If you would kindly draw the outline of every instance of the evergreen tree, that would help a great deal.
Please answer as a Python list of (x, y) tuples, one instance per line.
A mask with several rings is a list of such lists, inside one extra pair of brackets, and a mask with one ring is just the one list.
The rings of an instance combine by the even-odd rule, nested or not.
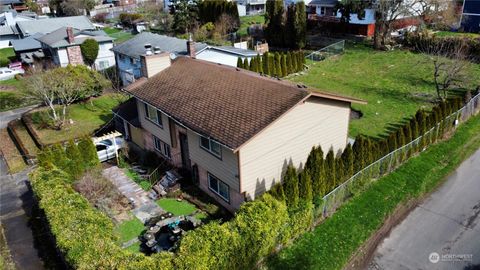
[(255, 67), (255, 58), (253, 58), (250, 60), (249, 69), (251, 71), (256, 72)]
[(282, 77), (281, 59), (280, 53), (276, 52), (275, 55), (275, 76), (278, 77)]
[(297, 65), (297, 61), (296, 52), (292, 52), (292, 73), (296, 73), (297, 71), (298, 66)]
[(345, 171), (345, 178), (348, 179), (353, 176), (354, 172), (354, 157), (352, 148), (351, 144), (347, 144), (347, 145), (342, 155), (343, 166)]
[(84, 136), (80, 141), (78, 145), (78, 148), (82, 156), (83, 163), (83, 167), (86, 169), (92, 168), (98, 166), (100, 163), (97, 153), (96, 148), (93, 142), (89, 136)]
[(410, 126), (412, 133), (412, 140), (413, 140), (419, 137), (419, 127), (417, 122), (416, 117), (412, 117), (410, 121)]
[(308, 170), (312, 180), (312, 191), (314, 196), (320, 196), (324, 195), (326, 189), (325, 187), (325, 174), (324, 161), (323, 152), (320, 146), (316, 147), (313, 147), (309, 155), (305, 164), (305, 170)]
[[(292, 46), (296, 49), (301, 49), (305, 47), (306, 43), (306, 25), (307, 21), (306, 14), (305, 5), (302, 1), (298, 1), (300, 2), (295, 3), (294, 29), (295, 33), (294, 46)], [(303, 60), (299, 63), (303, 63), (304, 60)]]
[(291, 52), (287, 52), (286, 57), (287, 70), (287, 74), (291, 74), (293, 73), (292, 64), (292, 56)]
[(345, 170), (343, 161), (341, 157), (341, 156), (335, 159), (336, 182), (336, 185), (338, 185), (344, 182), (345, 178)]
[(422, 110), (418, 110), (415, 116), (415, 117), (418, 124), (419, 130), (419, 135), (423, 135), (426, 131), (426, 121), (425, 112)]
[(326, 163), (325, 169), (326, 173), (327, 189), (327, 193), (334, 189), (335, 188), (337, 183), (336, 178), (336, 166), (335, 155), (333, 149), (331, 148), (328, 153), (326, 157), (325, 163)]
[(53, 164), (54, 166), (52, 152), (50, 147), (47, 146), (40, 150), (37, 155), (37, 161), (39, 166), (43, 167), (48, 168), (52, 167)]
[(297, 62), (296, 60), (297, 64), (297, 72), (299, 72), (303, 70), (303, 66), (304, 58), (302, 58), (303, 53), (301, 51), (297, 51), (299, 52), (296, 52)]
[(243, 62), (241, 57), (238, 57), (237, 62), (237, 67), (240, 68), (245, 68), (243, 66)]
[(257, 53), (256, 60), (257, 58), (258, 72), (262, 74), (264, 73), (263, 67), (263, 64), (262, 57), (258, 54)]
[(245, 58), (243, 64), (244, 68), (248, 70), (250, 70), (250, 66), (248, 60), (248, 58)]
[(52, 155), (52, 160), (54, 165), (61, 170), (66, 171), (68, 171), (68, 166), (69, 168), (70, 161), (67, 157), (64, 149), (62, 145), (58, 143), (59, 144), (56, 144), (52, 145), (51, 149)]
[(285, 173), (283, 182), (284, 184), (284, 191), (286, 199), (286, 203), (289, 208), (292, 209), (296, 208), (298, 206), (299, 196), (298, 175), (294, 166), (290, 165), (289, 165)]
[(266, 52), (263, 54), (262, 61), (264, 74), (269, 75), (270, 75), (269, 62), (269, 54), (270, 53)]
[(270, 54), (269, 54), (268, 58), (268, 62), (269, 76), (275, 76), (275, 70), (274, 55)]
[(269, 191), (271, 195), (275, 198), (280, 201), (284, 201), (286, 200), (284, 191), (282, 183), (275, 183), (272, 187), (270, 191)]
[(307, 203), (311, 203), (313, 199), (312, 188), (312, 180), (310, 174), (308, 170), (304, 169), (300, 175), (299, 184), (299, 195), (300, 199), (306, 201)]
[(280, 77), (284, 77), (288, 75), (287, 70), (286, 58), (286, 54), (282, 53), (281, 58), (281, 64), (282, 76)]
[(82, 156), (78, 148), (78, 147), (73, 140), (71, 140), (67, 143), (65, 153), (70, 162), (68, 167), (69, 167), (68, 171), (70, 175), (75, 178), (80, 177), (83, 172), (84, 168), (83, 167), (83, 161)]
[(391, 133), (388, 138), (388, 146), (389, 152), (393, 152), (394, 151), (398, 148), (397, 139), (396, 133)]
[(362, 135), (358, 135), (355, 139), (355, 141), (352, 148), (354, 156), (355, 163), (354, 164), (354, 171), (357, 172), (364, 168), (365, 166), (364, 149), (363, 151), (364, 143), (364, 138)]
[(269, 44), (274, 47), (283, 47), (284, 37), (283, 38), (284, 32), (284, 24), (283, 20), (284, 12), (284, 5), (283, 1), (275, 0), (266, 1), (265, 12), (265, 22), (266, 26), (264, 32), (266, 38)]

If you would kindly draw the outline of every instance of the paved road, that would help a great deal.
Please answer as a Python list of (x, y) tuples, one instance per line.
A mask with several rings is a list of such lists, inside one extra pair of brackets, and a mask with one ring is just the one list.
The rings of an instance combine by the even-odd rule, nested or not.
[[(44, 269), (42, 260), (40, 258), (37, 250), (34, 246), (34, 240), (32, 232), (29, 226), (29, 217), (31, 213), (32, 203), (32, 194), (28, 187), (27, 172), (25, 171), (14, 175), (0, 175), (0, 220), (4, 228), (7, 243), (14, 261), (18, 269)], [(4, 159), (0, 157), (0, 164)]]
[[(480, 269), (480, 149), (475, 154), (464, 162), (448, 179), (446, 183), (409, 214), (405, 220), (392, 230), (391, 234), (378, 247), (369, 268), (394, 270), (401, 269)], [(440, 257), (438, 262), (432, 263), (429, 258), (431, 253), (438, 253)], [(453, 261), (450, 255), (465, 255), (465, 261)]]
[(22, 114), (36, 107), (38, 105), (34, 105), (32, 106), (26, 107), (12, 110), (3, 112), (0, 112), (0, 129), (8, 127), (7, 126), (8, 122), (9, 122), (20, 117)]

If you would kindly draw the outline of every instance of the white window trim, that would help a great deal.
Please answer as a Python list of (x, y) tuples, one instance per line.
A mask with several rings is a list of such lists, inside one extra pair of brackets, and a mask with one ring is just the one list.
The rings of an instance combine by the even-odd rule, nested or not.
[[(162, 113), (154, 107), (146, 103), (144, 103), (145, 117), (146, 119), (155, 124), (161, 128), (163, 129), (163, 126)], [(151, 118), (148, 111), (148, 108), (152, 108), (156, 112), (157, 116), (157, 121), (154, 120), (156, 119)]]
[[(209, 190), (210, 190), (217, 195), (227, 202), (230, 203), (230, 188), (226, 183), (222, 181), (217, 177), (208, 172), (207, 171), (208, 185)], [(215, 178), (215, 179), (217, 182), (217, 189), (220, 190), (220, 185), (221, 183), (227, 187), (227, 190), (228, 198), (226, 198), (222, 195), (221, 195), (219, 191), (218, 192), (215, 190), (211, 188), (210, 182), (211, 178)]]
[[(164, 158), (171, 159), (171, 149), (170, 145), (169, 145), (154, 135), (152, 135), (154, 149), (161, 154)], [(167, 155), (167, 150), (166, 152), (167, 146), (169, 150), (168, 151), (169, 155)], [(159, 147), (157, 147), (157, 140), (159, 144)]]
[[(209, 138), (199, 135), (200, 139), (199, 140), (200, 148), (201, 148), (206, 151), (213, 155), (221, 160), (222, 160), (222, 146), (218, 143)], [(221, 152), (217, 154), (210, 149), (212, 148), (211, 145), (212, 142), (217, 144), (219, 147), (220, 151)], [(209, 142), (209, 148), (204, 147), (202, 144), (202, 138), (207, 139)]]

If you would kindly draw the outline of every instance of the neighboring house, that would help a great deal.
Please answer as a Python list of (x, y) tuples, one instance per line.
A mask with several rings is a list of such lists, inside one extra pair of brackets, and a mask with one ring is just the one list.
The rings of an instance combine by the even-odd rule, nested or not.
[(44, 55), (40, 41), (37, 40), (43, 36), (40, 32), (22, 39), (15, 40), (11, 40), (9, 45), (13, 47), (16, 55), (16, 58), (20, 60), (24, 64), (29, 65), (33, 65), (37, 61), (43, 60)]
[(265, 11), (266, 1), (268, 0), (236, 0), (237, 5), (241, 5), (241, 6), (245, 7), (240, 9), (244, 9), (247, 16), (248, 15), (252, 15), (263, 14)]
[(86, 16), (72, 16), (68, 17), (62, 17), (42, 19), (37, 20), (33, 21), (25, 21), (17, 22), (17, 27), (18, 31), (22, 38), (38, 33), (47, 34), (52, 32), (62, 27), (71, 27), (80, 31), (87, 30), (95, 30), (96, 28)]
[(28, 12), (19, 13), (14, 10), (8, 10), (0, 14), (0, 48), (4, 48), (9, 47), (9, 43), (11, 40), (15, 40), (20, 38), (20, 34), (17, 28), (17, 22), (24, 21), (31, 21), (36, 19), (36, 15), (32, 17), (32, 14)]
[[(165, 52), (172, 53), (176, 55), (188, 55), (187, 44), (187, 40), (146, 32), (142, 32), (131, 39), (119, 45), (114, 46), (112, 50), (115, 54), (118, 72), (124, 86), (129, 84), (142, 77), (146, 77), (142, 72), (142, 65), (140, 60), (140, 56), (146, 53), (146, 44), (152, 52)], [(236, 66), (238, 57), (245, 58), (251, 58), (257, 55), (255, 51), (231, 47), (232, 46), (212, 46), (202, 43), (193, 43), (192, 51), (196, 58), (232, 66)]]
[[(335, 153), (343, 149), (347, 145), (351, 102), (364, 103), (360, 100), (322, 92), (311, 92), (304, 86), (264, 76), (245, 70), (181, 56), (171, 60), (168, 53), (141, 56), (151, 77), (138, 80), (124, 90), (136, 99), (137, 116), (122, 114), (121, 119), (128, 138), (145, 149), (154, 151), (175, 166), (183, 168), (191, 172), (194, 181), (202, 189), (230, 211), (236, 211), (244, 201), (252, 200), (271, 188), (273, 184), (280, 181), (288, 163), (302, 168), (312, 147), (319, 145), (326, 151), (332, 148)], [(134, 106), (132, 100), (128, 106)]]
[(49, 57), (53, 64), (64, 67), (70, 64), (84, 64), (80, 48), (80, 46), (86, 39), (95, 39), (99, 44), (99, 50), (97, 58), (95, 62), (95, 68), (98, 70), (102, 70), (115, 65), (115, 58), (113, 53), (111, 50), (113, 46), (113, 38), (109, 37), (104, 31), (91, 31), (74, 29), (71, 27), (61, 27), (56, 30), (37, 39), (41, 44), (46, 57)]
[[(342, 0), (313, 0), (308, 4), (309, 10), (308, 20), (317, 21), (324, 25), (325, 29), (333, 32), (346, 31), (349, 33), (372, 37), (375, 32), (375, 0), (370, 7), (364, 9), (364, 15), (359, 17), (356, 13), (350, 14), (350, 20), (347, 27), (339, 27), (340, 21), (342, 14), (338, 11), (336, 7)], [(421, 22), (416, 18), (420, 13), (422, 9), (421, 3), (415, 2), (412, 0), (406, 0), (404, 5), (408, 5), (411, 1), (411, 5), (408, 10), (407, 8), (408, 14), (400, 14), (397, 18), (393, 26), (394, 30), (402, 29), (411, 26), (417, 25)]]
[(476, 0), (464, 0), (462, 13), (461, 24), (462, 27), (464, 31), (469, 32), (476, 33), (480, 33), (480, 1)]

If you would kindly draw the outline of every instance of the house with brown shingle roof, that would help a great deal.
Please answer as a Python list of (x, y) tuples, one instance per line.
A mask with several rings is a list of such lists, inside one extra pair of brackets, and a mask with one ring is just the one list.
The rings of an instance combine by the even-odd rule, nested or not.
[(325, 149), (341, 150), (346, 147), (351, 103), (365, 103), (360, 100), (328, 93), (312, 91), (303, 86), (264, 76), (245, 70), (181, 56), (171, 61), (168, 55), (151, 55), (142, 57), (148, 73), (152, 75), (129, 86), (126, 91), (136, 99), (138, 118), (143, 135), (137, 143), (147, 149), (155, 151), (176, 166), (190, 170), (198, 186), (228, 209), (234, 212), (245, 200), (251, 200), (270, 189), (273, 184), (281, 180), (282, 174), (287, 164), (291, 163), (298, 167), (304, 164), (312, 147), (318, 145)]

